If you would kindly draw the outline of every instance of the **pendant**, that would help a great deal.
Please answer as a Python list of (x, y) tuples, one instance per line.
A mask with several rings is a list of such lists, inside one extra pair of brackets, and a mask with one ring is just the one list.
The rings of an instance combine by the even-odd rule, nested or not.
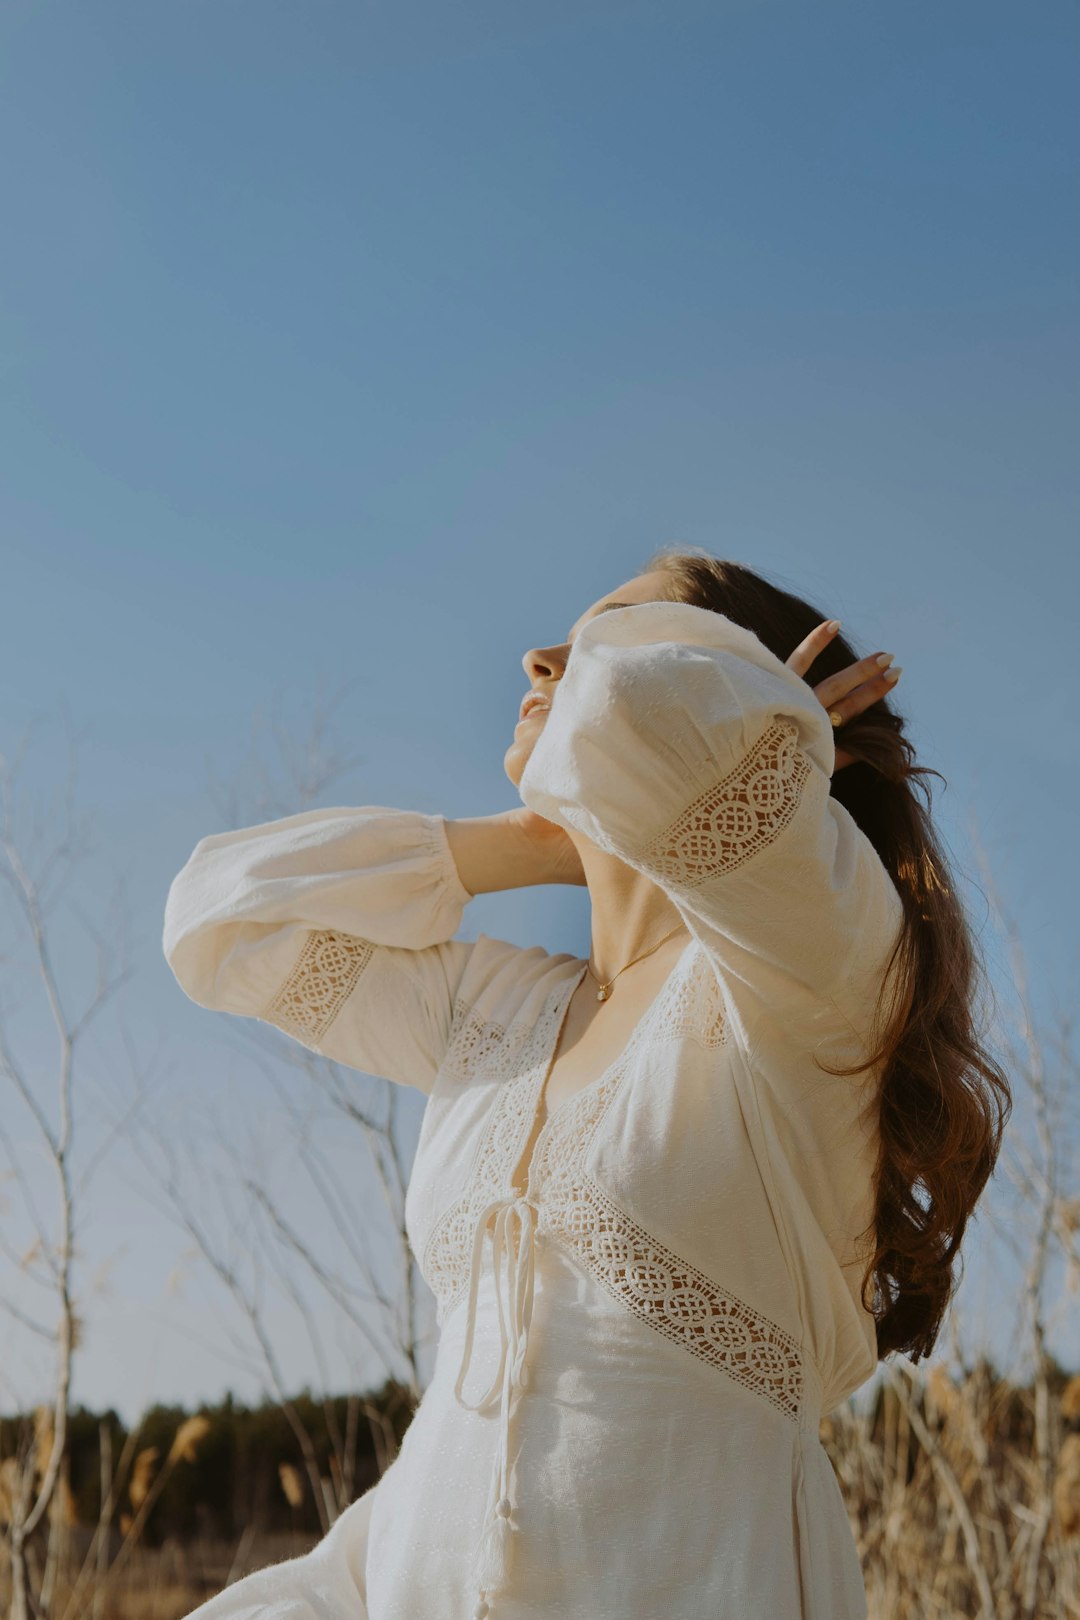
[(610, 993), (610, 989), (607, 987), (601, 987), (596, 994), (596, 999), (601, 1002), (607, 999)]

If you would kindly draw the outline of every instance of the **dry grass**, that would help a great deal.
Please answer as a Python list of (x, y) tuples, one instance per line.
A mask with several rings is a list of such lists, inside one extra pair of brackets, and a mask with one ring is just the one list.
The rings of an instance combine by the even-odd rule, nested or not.
[[(873, 1620), (1080, 1620), (1080, 1376), (1074, 1376), (1040, 1414), (1041, 1382), (1024, 1389), (992, 1376), (983, 1364), (968, 1373), (949, 1373), (943, 1362), (919, 1371), (902, 1362), (888, 1364), (879, 1409), (849, 1401), (823, 1421), (820, 1435), (837, 1472), (859, 1550)], [(239, 1547), (197, 1541), (150, 1550), (140, 1546), (100, 1589), (83, 1588), (74, 1613), (98, 1620), (182, 1620), (201, 1602), (251, 1570), (307, 1550), (313, 1537), (246, 1537)], [(72, 1586), (61, 1571), (55, 1612), (64, 1613)], [(70, 1548), (72, 1576), (79, 1562), (78, 1530)]]
[[(1061, 1431), (1080, 1411), (1080, 1377), (1073, 1377), (1053, 1410), (1039, 1414), (1040, 1387), (1021, 1389), (987, 1375), (984, 1368), (953, 1376), (940, 1364), (922, 1374), (891, 1363), (877, 1422), (848, 1402), (822, 1423), (822, 1438), (839, 1478), (859, 1548), (871, 1620), (1076, 1620), (1080, 1617), (1080, 1474), (1076, 1454), (1080, 1437)], [(1038, 1432), (1045, 1417), (1050, 1445), (1043, 1447)]]
[[(75, 1576), (79, 1560), (73, 1556), (70, 1571), (62, 1574), (55, 1587), (57, 1612), (63, 1612), (75, 1596), (77, 1620), (153, 1620), (183, 1620), (193, 1608), (241, 1576), (266, 1565), (307, 1551), (313, 1544), (313, 1537), (281, 1535), (247, 1539), (241, 1547), (198, 1539), (187, 1544), (169, 1543), (158, 1549), (138, 1548), (120, 1572), (110, 1575), (103, 1585), (76, 1589)], [(6, 1615), (9, 1596), (4, 1573), (0, 1573), (0, 1602)]]

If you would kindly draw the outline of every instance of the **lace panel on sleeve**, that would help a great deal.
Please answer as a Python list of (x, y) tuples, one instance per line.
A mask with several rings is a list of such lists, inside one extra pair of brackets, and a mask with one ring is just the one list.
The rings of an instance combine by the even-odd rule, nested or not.
[(744, 863), (777, 838), (794, 816), (811, 763), (797, 745), (798, 729), (793, 721), (777, 718), (732, 771), (698, 798), (669, 826), (634, 856), (634, 863), (679, 887), (693, 888)]
[(376, 950), (373, 942), (328, 928), (309, 932), (293, 968), (261, 1016), (304, 1044), (313, 1047), (324, 1034), (353, 990)]

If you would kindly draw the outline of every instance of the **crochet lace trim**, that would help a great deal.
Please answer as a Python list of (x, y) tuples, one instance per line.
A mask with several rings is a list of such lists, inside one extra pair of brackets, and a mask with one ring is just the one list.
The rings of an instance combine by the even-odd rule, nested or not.
[(587, 1091), (550, 1121), (552, 1127), (536, 1145), (540, 1190), (538, 1229), (562, 1244), (619, 1303), (668, 1339), (766, 1399), (789, 1419), (798, 1420), (802, 1395), (802, 1358), (798, 1343), (791, 1335), (682, 1259), (624, 1213), (583, 1169), (589, 1145), (623, 1078), (618, 1068), (593, 1092)]
[(553, 1223), (550, 1229), (618, 1302), (672, 1341), (765, 1398), (790, 1419), (799, 1419), (803, 1363), (798, 1345), (792, 1337), (678, 1257), (623, 1214), (587, 1175), (583, 1177), (563, 1206), (546, 1203)]
[(436, 1297), (437, 1323), (441, 1324), (459, 1297), (467, 1293), (475, 1225), (481, 1210), (502, 1190), (512, 1172), (532, 1115), (535, 1084), (547, 1050), (554, 1042), (561, 1010), (561, 997), (558, 989), (549, 996), (534, 1026), (525, 1018), (506, 1027), (484, 1019), (468, 1004), (456, 1000), (450, 1042), (442, 1070), (464, 1083), (481, 1071), (499, 1088), (477, 1149), (465, 1190), (434, 1226), (419, 1257), (420, 1269)]
[[(798, 1343), (788, 1333), (684, 1261), (624, 1213), (584, 1170), (584, 1161), (600, 1121), (621, 1086), (638, 1043), (687, 1036), (712, 1051), (728, 1039), (722, 992), (709, 958), (700, 950), (692, 952), (687, 970), (676, 974), (612, 1066), (548, 1117), (536, 1140), (531, 1171), (538, 1232), (563, 1246), (624, 1307), (673, 1342), (763, 1397), (789, 1418), (799, 1419), (804, 1368)], [(468, 1290), (475, 1222), (490, 1201), (506, 1194), (535, 1113), (539, 1090), (564, 1006), (558, 989), (548, 1000), (531, 1035), (483, 1020), (472, 1008), (458, 1004), (450, 1062), (463, 1080), (482, 1071), (500, 1083), (465, 1191), (435, 1225), (424, 1248), (420, 1269), (436, 1295), (439, 1325)]]
[(714, 877), (736, 869), (777, 838), (794, 816), (811, 765), (806, 755), (797, 745), (798, 727), (789, 719), (778, 719), (771, 724), (735, 768), (692, 803), (670, 825), (633, 856), (634, 864), (673, 886), (691, 890)]
[(328, 929), (309, 931), (295, 964), (261, 1016), (304, 1044), (315, 1047), (352, 992), (376, 950), (374, 943), (363, 938)]

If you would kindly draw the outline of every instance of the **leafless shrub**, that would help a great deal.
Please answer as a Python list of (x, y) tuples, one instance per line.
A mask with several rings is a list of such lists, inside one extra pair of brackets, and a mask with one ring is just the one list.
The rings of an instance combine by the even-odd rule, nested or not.
[[(195, 1139), (158, 1120), (145, 1120), (136, 1145), (147, 1172), (145, 1195), (174, 1220), (231, 1305), (227, 1334), (232, 1350), (260, 1374), (265, 1391), (279, 1403), (299, 1445), (310, 1495), (325, 1530), (356, 1494), (357, 1429), (366, 1423), (382, 1471), (397, 1453), (397, 1431), (383, 1405), (358, 1394), (350, 1400), (344, 1431), (329, 1400), (323, 1408), (332, 1443), (328, 1475), (324, 1474), (295, 1402), (291, 1398), (274, 1325), (280, 1311), (290, 1312), (305, 1335), (323, 1388), (330, 1387), (330, 1347), (344, 1340), (419, 1401), (423, 1352), (431, 1337), (431, 1302), (408, 1246), (404, 1217), (407, 1165), (401, 1127), (402, 1088), (357, 1073), (290, 1042), (276, 1030), (249, 1020), (236, 1034), (279, 1108), (273, 1134), (288, 1145), (287, 1187), (275, 1165), (275, 1146), (259, 1136), (259, 1121), (226, 1127), (211, 1120)], [(256, 717), (252, 746), (235, 781), (214, 780), (212, 795), (227, 826), (250, 825), (300, 811), (324, 796), (353, 764), (330, 740), (330, 714), (345, 688), (329, 699), (317, 698), (302, 727), (287, 724), (277, 707), (266, 723), (271, 747), (262, 740), (263, 718)], [(347, 1144), (348, 1176), (342, 1174), (343, 1144)]]
[[(5, 942), (0, 1007), (0, 1151), (6, 1197), (0, 1239), (0, 1266), (5, 1272), (0, 1305), (9, 1327), (9, 1350), (4, 1359), (3, 1397), (21, 1417), (0, 1424), (0, 1450), (3, 1454), (0, 1537), (10, 1583), (12, 1620), (52, 1612), (68, 1513), (64, 1465), (72, 1373), (94, 1280), (81, 1247), (81, 1220), (95, 1174), (141, 1099), (138, 1074), (127, 1100), (118, 1098), (86, 1049), (88, 1033), (128, 978), (123, 911), (117, 895), (96, 922), (80, 917), (94, 947), (94, 980), (80, 998), (68, 983), (75, 978), (52, 917), (59, 898), (66, 896), (76, 912), (71, 879), (90, 849), (89, 826), (76, 810), (77, 742), (69, 730), (66, 788), (47, 812), (38, 805), (25, 807), (20, 793), (22, 768), (34, 734), (28, 729), (11, 757), (0, 756), (0, 883), (13, 903), (3, 911), (14, 938)], [(38, 1042), (48, 1038), (53, 1058), (43, 1063), (35, 1042), (17, 1027), (36, 1015)], [(24, 1354), (10, 1348), (17, 1338)]]

